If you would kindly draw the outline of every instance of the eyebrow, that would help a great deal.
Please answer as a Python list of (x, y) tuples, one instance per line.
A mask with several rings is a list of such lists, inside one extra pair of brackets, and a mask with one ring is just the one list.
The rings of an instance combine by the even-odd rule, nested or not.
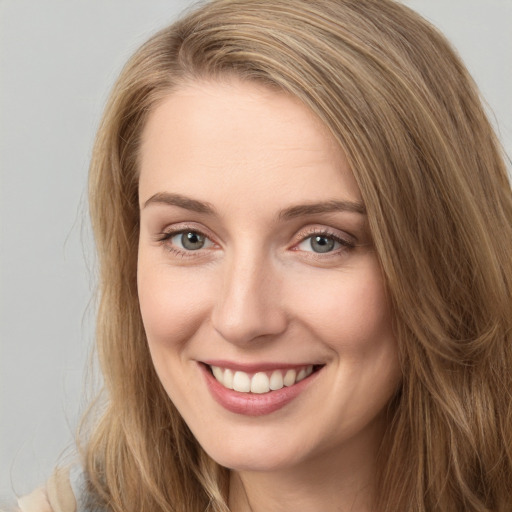
[(279, 217), (280, 219), (289, 220), (300, 216), (336, 212), (350, 212), (357, 213), (362, 215), (366, 215), (366, 209), (363, 203), (355, 201), (341, 200), (331, 200), (326, 202), (311, 203), (289, 207), (280, 212)]
[(216, 211), (210, 203), (199, 201), (180, 194), (177, 194), (165, 192), (161, 192), (153, 195), (144, 203), (143, 208), (145, 208), (151, 204), (162, 204), (181, 207), (182, 208), (200, 213), (212, 214)]
[[(351, 212), (366, 215), (366, 210), (364, 204), (358, 201), (338, 200), (331, 200), (329, 201), (301, 204), (289, 207), (283, 210), (279, 213), (278, 218), (282, 220), (288, 220), (302, 216), (325, 213), (340, 212)], [(155, 194), (144, 202), (143, 209), (152, 204), (163, 204), (182, 208), (199, 213), (208, 214), (215, 214), (215, 209), (210, 203), (196, 200), (180, 194), (161, 192)]]

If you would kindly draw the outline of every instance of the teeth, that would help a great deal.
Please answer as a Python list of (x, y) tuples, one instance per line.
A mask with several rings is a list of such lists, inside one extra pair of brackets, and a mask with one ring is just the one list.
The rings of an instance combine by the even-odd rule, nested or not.
[(282, 373), (277, 370), (272, 373), (270, 380), (270, 386), (269, 386), (271, 390), (278, 390), (282, 388), (284, 386), (283, 377)]
[(223, 383), (224, 387), (225, 387), (229, 389), (233, 389), (233, 382), (234, 376), (232, 370), (228, 369), (227, 369), (225, 370), (224, 371), (223, 380), (221, 379), (216, 379), (220, 381), (219, 382)]
[(225, 387), (239, 392), (261, 394), (281, 389), (285, 386), (289, 387), (309, 376), (313, 371), (313, 366), (310, 365), (299, 369), (276, 370), (269, 374), (262, 372), (258, 372), (251, 376), (245, 372), (241, 371), (234, 372), (230, 369), (225, 369), (215, 366), (211, 367), (215, 379)]
[(234, 373), (233, 382), (233, 390), (241, 392), (249, 392), (251, 389), (251, 380), (248, 374), (244, 372), (238, 371)]
[(298, 382), (304, 379), (306, 375), (306, 373), (305, 369), (301, 369), (297, 375), (296, 380), (296, 382)]
[(270, 386), (269, 379), (266, 374), (262, 372), (258, 372), (252, 377), (250, 386), (250, 390), (252, 393), (256, 393), (260, 394), (270, 392)]
[(283, 380), (285, 386), (289, 387), (289, 386), (293, 385), (296, 381), (296, 371), (293, 369), (289, 369), (286, 373)]
[(220, 382), (222, 382), (224, 373), (222, 369), (221, 368), (216, 366), (212, 366), (212, 371), (216, 379)]

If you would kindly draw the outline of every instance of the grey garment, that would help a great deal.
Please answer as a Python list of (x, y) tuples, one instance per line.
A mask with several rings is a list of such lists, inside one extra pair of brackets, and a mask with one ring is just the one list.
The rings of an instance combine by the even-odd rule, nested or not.
[(107, 512), (105, 508), (93, 504), (93, 500), (88, 490), (86, 475), (81, 466), (75, 465), (71, 467), (69, 475), (71, 485), (77, 504), (76, 512)]
[[(69, 476), (69, 483), (76, 503), (76, 507), (69, 508), (65, 505), (65, 510), (77, 512), (108, 512), (105, 508), (94, 504), (94, 497), (89, 493), (86, 473), (79, 464), (75, 464), (69, 467), (69, 472), (62, 468), (62, 472), (66, 474), (65, 477), (66, 484), (63, 486), (66, 487)], [(64, 489), (59, 486), (65, 483), (61, 479), (59, 484), (55, 485), (55, 481), (52, 482), (52, 478), (47, 483), (46, 491), (42, 487), (36, 490), (31, 494), (21, 498), (28, 498), (39, 491), (41, 496), (34, 497), (29, 506), (29, 510), (47, 510), (48, 502), (46, 497), (48, 492), (49, 485), (57, 495), (61, 496), (68, 495), (67, 503), (71, 506), (69, 489), (65, 494)], [(14, 500), (5, 500), (0, 497), (0, 512), (20, 512), (20, 507), (14, 504)], [(52, 501), (49, 506), (55, 505)]]

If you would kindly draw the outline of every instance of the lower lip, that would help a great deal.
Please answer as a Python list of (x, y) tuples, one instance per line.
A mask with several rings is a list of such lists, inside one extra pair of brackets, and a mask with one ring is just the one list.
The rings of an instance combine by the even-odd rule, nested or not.
[(288, 404), (301, 394), (316, 378), (320, 370), (313, 373), (309, 376), (297, 383), (289, 387), (284, 387), (279, 390), (271, 391), (267, 393), (260, 394), (252, 393), (243, 393), (228, 389), (221, 385), (214, 377), (206, 365), (200, 363), (199, 365), (205, 377), (206, 383), (215, 401), (229, 411), (238, 414), (249, 416), (260, 416), (272, 413), (282, 408)]

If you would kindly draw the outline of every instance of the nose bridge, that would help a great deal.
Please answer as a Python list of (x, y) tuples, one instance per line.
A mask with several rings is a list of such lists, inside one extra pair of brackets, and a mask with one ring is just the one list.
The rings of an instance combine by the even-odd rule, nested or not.
[(279, 278), (278, 271), (269, 254), (260, 249), (252, 249), (248, 246), (234, 251), (226, 258), (223, 279), (218, 300), (213, 310), (212, 319), (215, 328), (226, 340), (236, 344), (243, 344), (262, 337), (279, 334), (286, 329), (286, 315), (279, 302)]

